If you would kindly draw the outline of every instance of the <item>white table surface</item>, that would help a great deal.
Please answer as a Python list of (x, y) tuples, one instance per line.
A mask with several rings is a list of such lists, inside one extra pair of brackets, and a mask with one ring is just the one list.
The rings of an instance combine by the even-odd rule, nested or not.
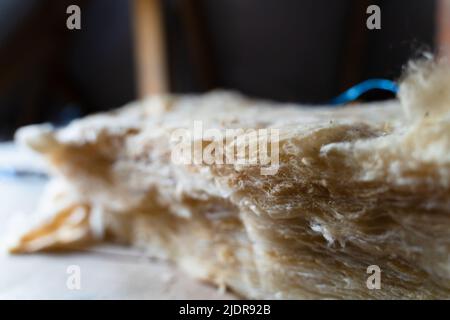
[[(0, 299), (234, 299), (233, 295), (221, 292), (215, 287), (201, 282), (191, 278), (168, 263), (163, 261), (151, 261), (133, 249), (114, 246), (102, 245), (85, 252), (53, 254), (9, 255), (4, 249), (0, 247)], [(39, 179), (13, 179), (0, 176), (0, 224), (0, 240), (6, 233), (9, 221), (19, 214), (28, 215), (32, 213), (45, 184), (45, 180)], [(32, 156), (19, 151), (11, 144), (0, 144), (0, 170), (6, 165), (24, 167), (31, 162), (36, 169), (36, 163)], [(80, 290), (72, 290), (67, 287), (68, 274), (66, 269), (72, 265), (80, 266)]]

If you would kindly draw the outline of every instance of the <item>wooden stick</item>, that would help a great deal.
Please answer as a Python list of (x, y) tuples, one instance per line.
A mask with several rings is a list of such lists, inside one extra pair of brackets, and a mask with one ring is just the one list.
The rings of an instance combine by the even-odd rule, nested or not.
[(450, 60), (450, 0), (438, 0), (436, 7), (436, 44), (438, 55), (442, 57), (446, 57)]
[(164, 94), (168, 92), (168, 81), (166, 55), (165, 40), (162, 12), (162, 4), (160, 0), (134, 0), (133, 13), (133, 18), (135, 49), (136, 72), (137, 76), (138, 94), (140, 98), (150, 95), (160, 94)]

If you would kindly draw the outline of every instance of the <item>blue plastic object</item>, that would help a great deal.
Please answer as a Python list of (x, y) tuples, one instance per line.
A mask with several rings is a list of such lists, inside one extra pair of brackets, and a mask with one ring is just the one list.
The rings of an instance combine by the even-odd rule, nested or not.
[(330, 102), (333, 104), (344, 104), (355, 100), (359, 98), (363, 94), (371, 90), (376, 89), (389, 91), (396, 94), (398, 90), (398, 87), (396, 83), (390, 80), (384, 79), (369, 79), (358, 84), (350, 88), (335, 98)]

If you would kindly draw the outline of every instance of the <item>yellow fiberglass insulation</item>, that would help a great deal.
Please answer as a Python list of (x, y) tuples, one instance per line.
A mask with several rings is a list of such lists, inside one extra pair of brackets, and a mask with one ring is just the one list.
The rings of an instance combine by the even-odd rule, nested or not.
[[(144, 248), (151, 255), (173, 261), (188, 274), (226, 287), (244, 297), (277, 299), (316, 298), (349, 299), (450, 298), (450, 66), (443, 62), (425, 60), (412, 63), (401, 82), (397, 100), (380, 103), (358, 104), (342, 107), (315, 107), (259, 101), (228, 92), (214, 92), (203, 95), (151, 97), (111, 112), (91, 116), (73, 122), (65, 128), (57, 129), (44, 125), (25, 127), (18, 132), (16, 139), (42, 154), (51, 165), (53, 177), (42, 205), (36, 212), (43, 217), (11, 246), (11, 253), (25, 253), (93, 244), (97, 241), (114, 241)], [(213, 140), (217, 143), (212, 155), (214, 162), (191, 157), (191, 148), (207, 149)], [(380, 289), (368, 288), (368, 267), (376, 265), (381, 270)], [(213, 129), (215, 140), (210, 136), (193, 134), (180, 142), (180, 132), (190, 133), (195, 124), (204, 130)], [(266, 130), (277, 134), (267, 139), (267, 150), (249, 147)], [(174, 161), (174, 150), (180, 151), (180, 144), (189, 150), (180, 161)], [(228, 139), (227, 129), (242, 129), (241, 133)], [(269, 162), (262, 163), (262, 153), (268, 150)], [(227, 161), (229, 156), (236, 156), (234, 161)]]

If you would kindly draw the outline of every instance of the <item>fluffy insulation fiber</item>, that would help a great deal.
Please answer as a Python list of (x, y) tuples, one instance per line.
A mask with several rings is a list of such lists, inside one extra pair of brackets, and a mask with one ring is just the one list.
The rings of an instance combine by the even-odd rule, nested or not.
[[(60, 129), (42, 125), (23, 128), (17, 133), (18, 140), (42, 154), (51, 165), (53, 177), (38, 213), (42, 218), (11, 245), (11, 252), (24, 253), (56, 249), (68, 249), (81, 245), (91, 245), (98, 241), (113, 241), (141, 247), (151, 255), (172, 261), (190, 275), (224, 286), (243, 297), (254, 298), (409, 299), (450, 298), (450, 68), (446, 63), (425, 60), (411, 65), (401, 82), (398, 99), (384, 103), (358, 104), (342, 107), (315, 107), (274, 103), (250, 99), (234, 93), (214, 92), (205, 95), (151, 97), (111, 112), (86, 117)], [(172, 136), (181, 129), (192, 130), (194, 122), (201, 123), (204, 129), (278, 129), (277, 145), (270, 139), (267, 148), (278, 155), (276, 170), (263, 174), (260, 149), (244, 148), (256, 163), (178, 162), (173, 159), (174, 150), (180, 146)], [(247, 141), (238, 137), (220, 140), (228, 154)], [(212, 142), (208, 137), (192, 135), (185, 143), (206, 147)], [(367, 269), (381, 271), (378, 286), (371, 273)]]

